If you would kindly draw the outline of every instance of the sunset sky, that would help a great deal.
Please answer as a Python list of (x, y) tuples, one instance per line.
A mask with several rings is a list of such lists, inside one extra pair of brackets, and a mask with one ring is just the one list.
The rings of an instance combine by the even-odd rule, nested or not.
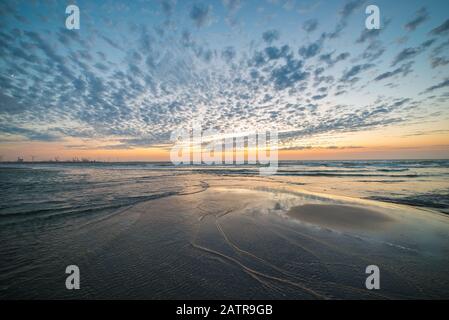
[[(449, 0), (412, 1), (262, 0), (185, 1), (177, 0), (95, 1), (18, 1), (2, 0), (0, 5), (0, 156), (3, 161), (23, 157), (27, 160), (70, 159), (74, 157), (114, 161), (152, 161), (169, 160), (170, 134), (179, 127), (189, 127), (193, 121), (202, 123), (204, 129), (213, 129), (222, 133), (240, 133), (272, 129), (279, 131), (280, 159), (350, 159), (449, 158)], [(365, 7), (374, 3), (381, 9), (381, 30), (365, 29)], [(80, 8), (81, 26), (80, 30), (66, 30), (65, 7), (75, 2)]]

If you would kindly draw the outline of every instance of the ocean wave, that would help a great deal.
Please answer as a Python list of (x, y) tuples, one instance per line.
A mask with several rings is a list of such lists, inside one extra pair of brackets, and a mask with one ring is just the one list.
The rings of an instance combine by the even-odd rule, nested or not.
[(60, 217), (64, 218), (70, 216), (87, 214), (97, 212), (101, 212), (118, 209), (124, 207), (131, 206), (143, 202), (154, 200), (179, 194), (179, 192), (172, 191), (163, 193), (141, 196), (133, 196), (123, 199), (119, 202), (110, 204), (85, 205), (77, 206), (68, 206), (61, 208), (44, 208), (33, 210), (22, 211), (0, 214), (0, 225), (13, 224), (25, 221), (28, 221), (38, 219), (52, 219)]
[(400, 172), (409, 171), (409, 169), (407, 168), (400, 168), (396, 169), (378, 169), (375, 171), (384, 172)]
[(380, 177), (403, 178), (413, 178), (427, 176), (431, 176), (428, 174), (398, 174), (394, 175), (390, 174), (378, 174), (350, 173), (327, 172), (316, 173), (314, 172), (287, 172), (281, 171), (276, 173), (276, 175), (280, 175), (289, 176), (287, 175), (296, 176), (312, 176), (335, 177)]
[(440, 211), (447, 213), (449, 213), (449, 193), (426, 193), (424, 194), (417, 194), (409, 196), (400, 197), (378, 196), (373, 196), (367, 197), (367, 199), (379, 201), (386, 202), (402, 204), (419, 207), (424, 207), (436, 209), (445, 209)]

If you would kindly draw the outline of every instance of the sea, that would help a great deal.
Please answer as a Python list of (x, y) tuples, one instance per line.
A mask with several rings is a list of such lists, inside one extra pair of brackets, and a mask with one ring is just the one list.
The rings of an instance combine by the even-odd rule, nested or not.
[[(191, 175), (224, 176), (259, 176), (259, 167), (248, 165), (208, 166), (204, 165), (188, 166), (176, 166), (168, 162), (128, 162), (112, 163), (106, 162), (84, 163), (66, 163), (0, 163), (0, 188), (1, 192), (0, 211), (0, 225), (23, 223), (43, 219), (51, 219), (76, 215), (88, 216), (115, 210), (141, 202), (182, 193), (189, 185)], [(449, 160), (382, 160), (364, 161), (281, 161), (276, 174), (266, 178), (300, 186), (307, 190), (344, 195), (368, 199), (402, 204), (430, 209), (449, 214)]]
[[(386, 297), (408, 298), (421, 297), (447, 297), (447, 225), (445, 214), (449, 214), (449, 160), (384, 160), (380, 161), (281, 161), (275, 176), (259, 176), (259, 167), (251, 165), (230, 166), (175, 166), (169, 162), (89, 163), (0, 163), (0, 299), (71, 298), (246, 298), (313, 298), (306, 287), (326, 297), (373, 298), (363, 288), (366, 264), (373, 261), (384, 269), (382, 288), (389, 287)], [(372, 229), (374, 235), (367, 237), (312, 228), (293, 222), (279, 214), (265, 215), (263, 210), (272, 207), (275, 213), (294, 197), (277, 191), (248, 193), (231, 187), (233, 183), (257, 188), (272, 185), (319, 194), (335, 195), (380, 202), (397, 203), (388, 207), (419, 208), (420, 215), (409, 214), (410, 221), (400, 220), (389, 228)], [(65, 267), (76, 264), (81, 270), (81, 290), (67, 291)], [(416, 284), (404, 279), (402, 272), (407, 272)]]

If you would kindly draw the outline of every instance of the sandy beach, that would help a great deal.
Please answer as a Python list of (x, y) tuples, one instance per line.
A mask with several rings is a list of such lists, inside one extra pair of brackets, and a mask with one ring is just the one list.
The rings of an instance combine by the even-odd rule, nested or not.
[[(8, 243), (6, 248), (22, 247), (21, 261), (11, 254), (8, 262), (16, 267), (2, 273), (2, 298), (56, 298), (197, 299), (382, 299), (449, 298), (449, 219), (444, 214), (400, 205), (307, 191), (302, 187), (258, 177), (220, 177), (190, 174), (188, 186), (179, 193), (132, 205), (83, 223), (77, 218), (61, 228), (55, 228), (37, 239), (31, 246), (23, 247), (20, 242)], [(78, 265), (81, 271), (81, 290), (69, 291), (64, 288), (64, 267), (71, 263)], [(365, 286), (365, 270), (368, 265), (376, 265), (380, 268), (381, 290), (367, 290)], [(22, 232), (21, 242), (27, 241)]]
[[(191, 316), (188, 308), (211, 308), (209, 315), (239, 315), (279, 316), (281, 311), (300, 317), (304, 310), (298, 301), (287, 302), (292, 309), (279, 307), (283, 300), (449, 300), (449, 1), (283, 0), (107, 0), (50, 1), (46, 0), (0, 0), (0, 300), (163, 300), (144, 306), (150, 314)], [(72, 303), (59, 316), (77, 309)], [(126, 312), (131, 311), (114, 301), (112, 305)], [(375, 304), (363, 312), (383, 309)], [(13, 303), (13, 309), (28, 309)]]

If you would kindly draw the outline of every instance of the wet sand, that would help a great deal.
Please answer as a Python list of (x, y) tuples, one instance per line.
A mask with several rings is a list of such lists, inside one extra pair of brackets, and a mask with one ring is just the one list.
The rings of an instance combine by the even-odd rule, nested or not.
[[(2, 298), (24, 297), (29, 298), (204, 299), (380, 299), (449, 298), (449, 220), (446, 216), (402, 206), (355, 199), (308, 193), (298, 187), (257, 179), (210, 178), (203, 177), (182, 193), (149, 201), (118, 211), (112, 215), (72, 229), (66, 228), (63, 236), (54, 234), (46, 237), (59, 240), (45, 255), (34, 249), (35, 275), (31, 272), (23, 274), (1, 291)], [(69, 291), (64, 288), (65, 266), (72, 263), (81, 267), (81, 290)], [(373, 264), (379, 266), (381, 274), (381, 290), (366, 290), (365, 285), (365, 267)]]
[(367, 208), (344, 205), (305, 204), (301, 206), (291, 208), (287, 213), (288, 216), (292, 217), (304, 222), (314, 224), (320, 226), (338, 230), (346, 230), (369, 229), (373, 230), (381, 228), (385, 228), (395, 220), (391, 217), (386, 215), (379, 211), (377, 211)]

